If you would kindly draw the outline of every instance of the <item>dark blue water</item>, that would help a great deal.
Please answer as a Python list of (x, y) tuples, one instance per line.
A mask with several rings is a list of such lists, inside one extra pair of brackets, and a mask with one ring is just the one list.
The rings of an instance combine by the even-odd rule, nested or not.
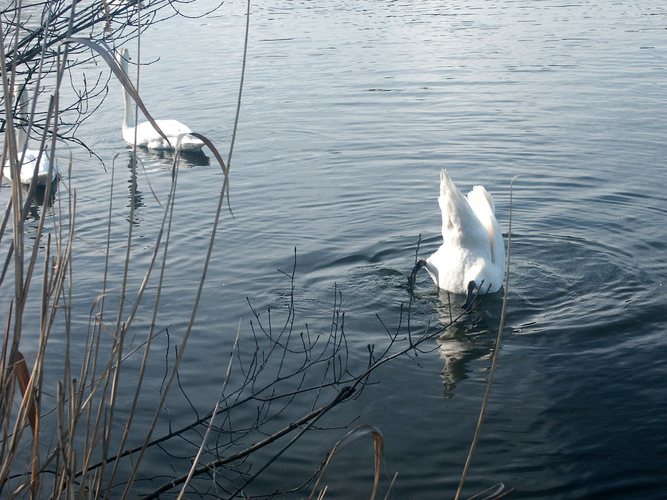
[[(660, 1), (516, 2), (259, 2), (252, 7), (247, 74), (230, 178), (234, 217), (224, 213), (205, 292), (181, 373), (181, 383), (196, 410), (204, 414), (217, 398), (236, 330), (251, 345), (249, 298), (266, 321), (271, 306), (274, 324), (285, 322), (291, 282), (278, 269), (291, 273), (296, 248), (294, 331), (329, 333), (336, 294), (341, 292), (350, 368), (357, 373), (367, 363), (367, 344), (386, 345), (409, 300), (405, 285), (420, 234), (423, 257), (440, 245), (437, 197), (440, 168), (445, 167), (463, 191), (481, 183), (494, 195), (499, 222), (508, 232), (510, 179), (518, 175), (513, 194), (513, 238), (508, 314), (490, 406), (464, 492), (468, 496), (501, 481), (520, 498), (657, 498), (663, 496), (667, 460), (666, 415), (667, 239), (665, 181), (667, 177), (667, 9)], [(491, 297), (472, 318), (424, 345), (420, 355), (400, 358), (376, 371), (359, 398), (338, 408), (314, 431), (261, 474), (248, 495), (295, 487), (307, 480), (346, 426), (366, 423), (378, 427), (385, 436), (384, 492), (396, 472), (393, 498), (448, 498), (455, 493), (486, 386), (500, 314), (500, 297)], [(230, 3), (209, 18), (166, 23), (142, 39), (143, 60), (161, 60), (141, 70), (147, 106), (159, 117), (177, 117), (228, 150), (233, 125), (243, 41), (244, 5)], [(99, 291), (106, 228), (100, 221), (106, 209), (113, 157), (117, 154), (111, 283), (119, 282), (129, 215), (128, 156), (120, 135), (121, 91), (112, 87), (108, 102), (80, 133), (106, 163), (106, 168), (76, 150), (72, 178), (78, 204), (74, 302), (80, 313), (74, 323), (86, 328), (91, 301)], [(178, 339), (187, 321), (223, 175), (212, 159), (190, 163), (180, 173), (167, 283), (159, 323)], [(170, 182), (170, 158), (143, 153), (145, 168), (136, 178), (132, 280), (139, 284), (163, 212), (151, 191), (163, 202)], [(330, 498), (361, 498), (371, 491), (373, 466), (370, 440), (361, 440), (342, 452), (325, 477)], [(450, 318), (447, 300), (423, 275), (410, 311), (412, 333), (438, 328)], [(157, 451), (146, 459), (145, 477), (188, 471), (189, 462)], [(194, 411), (184, 398), (175, 395), (168, 411), (173, 427), (193, 420)], [(311, 410), (312, 399), (293, 401), (274, 423), (286, 424)], [(152, 389), (160, 389), (164, 357), (154, 362)], [(255, 406), (234, 413), (235, 421), (253, 421)], [(151, 320), (147, 312), (136, 323), (137, 336)], [(139, 493), (162, 483), (157, 479), (137, 485)], [(173, 348), (162, 336), (157, 352)], [(143, 397), (148, 407), (155, 397), (150, 388)], [(273, 453), (269, 451), (258, 458), (253, 470)]]

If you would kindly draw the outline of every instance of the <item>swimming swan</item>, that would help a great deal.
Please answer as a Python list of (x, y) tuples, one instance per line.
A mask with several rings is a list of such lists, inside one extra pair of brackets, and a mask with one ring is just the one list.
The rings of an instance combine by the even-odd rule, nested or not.
[[(149, 149), (162, 150), (174, 150), (178, 136), (182, 134), (188, 134), (192, 132), (190, 128), (176, 120), (156, 120), (157, 124), (170, 141), (165, 140), (148, 121), (137, 124), (134, 114), (134, 104), (128, 92), (123, 87), (125, 108), (122, 130), (123, 138), (127, 144), (134, 145), (136, 132), (136, 144)], [(201, 140), (191, 135), (186, 135), (181, 138), (181, 150), (192, 151), (200, 150), (204, 144)], [(126, 74), (128, 69), (129, 53), (126, 48), (120, 48), (117, 54), (116, 59)]]
[[(21, 184), (28, 185), (32, 182), (35, 171), (35, 165), (39, 157), (39, 163), (37, 167), (36, 186), (46, 186), (49, 181), (49, 170), (51, 170), (51, 182), (57, 181), (60, 177), (60, 171), (56, 160), (52, 161), (47, 151), (45, 150), (41, 152), (41, 159), (39, 150), (28, 149), (23, 153), (27, 139), (27, 135), (22, 129), (17, 127), (16, 134), (18, 161), (21, 162), (19, 181)], [(20, 93), (20, 87), (16, 86), (14, 90), (14, 96), (19, 99), (18, 116), (25, 116), (27, 112), (27, 89)], [(11, 171), (9, 159), (6, 159), (3, 171), (3, 175), (11, 181)]]
[(495, 216), (495, 205), (492, 197), (483, 186), (474, 186), (467, 196), (463, 195), (449, 176), (446, 170), (442, 169), (440, 175), (440, 193), (438, 201), (442, 214), (442, 225), (443, 243), (435, 253), (425, 260), (418, 260), (409, 278), (410, 288), (414, 285), (416, 274), (421, 267), (425, 267), (432, 279), (438, 287), (452, 293), (468, 295), (464, 308), (470, 308), (477, 293), (491, 293), (499, 290), (503, 286), (505, 251), (501, 230)]

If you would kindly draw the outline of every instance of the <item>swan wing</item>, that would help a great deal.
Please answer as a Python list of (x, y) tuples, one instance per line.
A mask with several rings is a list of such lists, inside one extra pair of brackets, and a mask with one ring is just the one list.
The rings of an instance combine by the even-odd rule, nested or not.
[(440, 194), (438, 200), (442, 215), (442, 227), (443, 241), (445, 245), (457, 245), (461, 247), (474, 248), (478, 246), (480, 241), (487, 242), (487, 232), (471, 207), (467, 199), (461, 192), (449, 176), (446, 170), (442, 168), (440, 179)]
[[(176, 120), (168, 119), (163, 120), (156, 120), (157, 124), (167, 137), (171, 140), (181, 134), (186, 134), (191, 132), (191, 129), (184, 124)], [(161, 135), (157, 131), (150, 122), (142, 122), (137, 127), (138, 136), (140, 140), (144, 140), (148, 142), (163, 139)]]
[(486, 231), (490, 251), (491, 261), (495, 263), (496, 257), (495, 249), (497, 236), (501, 236), (495, 216), (495, 204), (492, 196), (483, 186), (477, 185), (468, 193), (466, 198), (471, 209), (475, 216)]
[[(165, 119), (167, 120), (157, 120), (156, 123), (168, 138), (171, 145), (160, 135), (150, 122), (143, 122), (137, 125), (136, 130), (137, 144), (141, 146), (157, 149), (172, 149), (176, 143), (177, 137), (181, 134), (187, 134), (191, 132), (191, 129), (177, 120)], [(123, 134), (125, 141), (130, 144), (134, 143), (135, 131), (134, 127), (123, 128)]]
[(466, 197), (470, 206), (479, 218), (481, 219), (480, 215), (489, 213), (494, 216), (495, 212), (495, 205), (493, 197), (482, 185), (475, 185)]
[(138, 145), (144, 145), (157, 140), (164, 140), (149, 122), (143, 122), (134, 127), (123, 127), (123, 136), (125, 141), (129, 144), (133, 144), (135, 139), (135, 133), (136, 135), (136, 140)]
[(191, 133), (191, 129), (184, 124), (176, 120), (170, 119), (166, 119), (164, 120), (157, 120), (158, 125), (169, 138), (174, 137), (174, 138), (181, 134), (186, 134)]

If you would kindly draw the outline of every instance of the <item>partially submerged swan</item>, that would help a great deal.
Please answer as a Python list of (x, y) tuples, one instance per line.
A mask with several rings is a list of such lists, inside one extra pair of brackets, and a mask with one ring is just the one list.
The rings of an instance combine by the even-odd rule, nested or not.
[(476, 185), (465, 197), (451, 179), (446, 170), (442, 168), (440, 176), (440, 193), (438, 201), (442, 214), (442, 225), (443, 243), (435, 253), (425, 260), (418, 260), (409, 278), (409, 284), (413, 287), (417, 271), (424, 266), (438, 287), (451, 293), (468, 295), (464, 308), (469, 308), (476, 294), (492, 293), (500, 290), (503, 284), (504, 274), (505, 250), (501, 231), (495, 216), (495, 205), (492, 197), (483, 186)]
[[(19, 182), (24, 185), (29, 185), (35, 179), (35, 185), (39, 187), (44, 187), (50, 182), (56, 182), (60, 177), (60, 172), (57, 161), (51, 159), (46, 149), (42, 151), (31, 149), (24, 149), (27, 141), (27, 133), (17, 126), (16, 131), (16, 139), (19, 165), (20, 169)], [(18, 114), (16, 115), (24, 117), (27, 115), (27, 90), (20, 91), (20, 87), (14, 88), (14, 96), (19, 99)], [(3, 174), (7, 179), (12, 180), (12, 175), (9, 159), (6, 159)], [(37, 171), (35, 175), (35, 168), (37, 162)]]
[[(123, 87), (125, 108), (122, 129), (123, 140), (130, 145), (134, 145), (136, 136), (136, 144), (149, 149), (162, 150), (173, 150), (177, 143), (178, 136), (182, 134), (191, 134), (191, 129), (179, 121), (170, 119), (156, 120), (157, 124), (169, 140), (165, 140), (148, 121), (137, 124), (134, 112), (134, 103), (128, 92)], [(180, 146), (182, 150), (191, 151), (200, 150), (204, 144), (201, 140), (191, 135), (184, 135), (181, 139)], [(117, 60), (126, 75), (128, 69), (129, 53), (126, 48), (120, 48), (116, 56)]]

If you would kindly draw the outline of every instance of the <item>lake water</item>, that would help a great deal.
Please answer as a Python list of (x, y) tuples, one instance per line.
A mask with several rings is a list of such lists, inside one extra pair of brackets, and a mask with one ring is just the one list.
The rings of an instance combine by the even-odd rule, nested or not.
[[(259, 2), (252, 6), (246, 79), (231, 172), (232, 217), (224, 212), (200, 309), (179, 377), (192, 405), (176, 390), (160, 428), (178, 427), (209, 411), (217, 399), (236, 331), (240, 330), (241, 348), (252, 349), (252, 303), (267, 324), (269, 306), (275, 329), (287, 320), (290, 280), (296, 246), (294, 333), (329, 334), (334, 306), (343, 311), (348, 367), (354, 374), (363, 371), (371, 343), (379, 354), (396, 328), (410, 297), (405, 285), (421, 232), (420, 256), (425, 257), (441, 244), (437, 199), (439, 171), (444, 166), (463, 191), (481, 183), (494, 195), (499, 222), (507, 233), (510, 182), (514, 175), (512, 259), (507, 320), (488, 412), (463, 495), (469, 496), (501, 481), (519, 498), (662, 498), (667, 462), (667, 362), (667, 196), (667, 6), (661, 1), (381, 1)], [(455, 493), (482, 402), (499, 321), (501, 298), (489, 297), (472, 317), (422, 346), (423, 352), (393, 361), (374, 373), (359, 398), (337, 407), (311, 432), (260, 475), (246, 494), (255, 495), (296, 487), (309, 478), (348, 425), (371, 424), (384, 433), (383, 493), (394, 475), (393, 498), (449, 498)], [(157, 62), (142, 69), (142, 95), (155, 116), (177, 118), (210, 138), (223, 152), (229, 149), (240, 75), (245, 17), (245, 2), (231, 1), (205, 19), (173, 19), (142, 38), (142, 60)], [(106, 167), (75, 148), (71, 183), (77, 193), (73, 328), (86, 332), (92, 300), (101, 289), (111, 168), (117, 154), (110, 282), (120, 284), (129, 214), (129, 154), (121, 138), (122, 96), (115, 84), (103, 106), (79, 131), (81, 138), (104, 160)], [(148, 423), (168, 358), (188, 319), (222, 180), (220, 168), (211, 160), (194, 162), (181, 169), (165, 290), (158, 325), (171, 333), (160, 336), (138, 426)], [(152, 250), (163, 211), (150, 189), (164, 205), (171, 176), (171, 158), (140, 151), (145, 168), (136, 178), (132, 283), (139, 284)], [(326, 474), (329, 498), (365, 498), (371, 490), (373, 465), (371, 439), (361, 439), (342, 451)], [(136, 493), (151, 491), (169, 476), (186, 473), (194, 444), (180, 443), (148, 454)], [(413, 335), (445, 324), (449, 317), (446, 294), (438, 293), (424, 272), (418, 281), (410, 318)], [(313, 409), (313, 395), (294, 400), (267, 425), (270, 430), (285, 425)], [(238, 426), (251, 425), (260, 402), (232, 414)], [(232, 490), (214, 489), (211, 476), (198, 484), (199, 493), (223, 497)], [(273, 448), (240, 467), (253, 472), (279, 448)], [(131, 330), (140, 342), (151, 319), (146, 312)], [(55, 383), (63, 369), (54, 362), (47, 376)], [(284, 369), (296, 368), (303, 357), (287, 356)]]

